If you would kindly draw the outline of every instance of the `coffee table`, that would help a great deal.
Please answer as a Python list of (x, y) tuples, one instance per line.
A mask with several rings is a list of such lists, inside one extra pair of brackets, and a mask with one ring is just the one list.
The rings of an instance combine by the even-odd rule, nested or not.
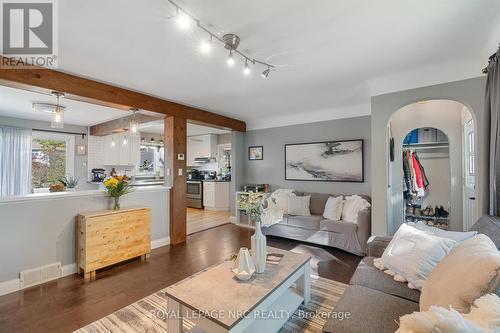
[[(277, 332), (291, 316), (301, 303), (307, 304), (310, 300), (310, 256), (268, 247), (268, 253), (284, 254), (278, 265), (267, 264), (265, 273), (257, 274), (250, 280), (244, 282), (236, 279), (227, 262), (211, 267), (177, 283), (165, 289), (165, 293), (168, 298), (167, 320), (169, 333), (181, 333), (183, 318), (195, 324), (196, 328), (200, 328), (208, 332)], [(295, 284), (296, 288), (290, 288)]]

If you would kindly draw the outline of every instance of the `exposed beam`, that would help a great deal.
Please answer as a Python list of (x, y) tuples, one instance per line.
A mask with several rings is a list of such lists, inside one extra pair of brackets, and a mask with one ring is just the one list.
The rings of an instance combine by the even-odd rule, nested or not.
[[(167, 174), (168, 184), (171, 184), (169, 207), (170, 240), (172, 244), (178, 244), (186, 241), (187, 226), (186, 207), (186, 194), (187, 190), (186, 175), (187, 125), (186, 119), (178, 117), (174, 117), (170, 116), (165, 119), (164, 134), (165, 150), (165, 159), (167, 167)], [(179, 159), (179, 155), (185, 156)]]
[[(103, 136), (118, 132), (122, 132), (128, 130), (130, 122), (133, 118), (133, 115), (121, 118), (109, 121), (96, 125), (90, 127), (90, 135), (99, 136)], [(136, 113), (135, 120), (140, 124), (158, 120), (163, 119), (162, 115), (157, 116), (147, 115)]]
[[(67, 98), (125, 110), (136, 108), (161, 113), (167, 116), (174, 116), (201, 122), (223, 128), (244, 132), (246, 131), (246, 124), (242, 121), (207, 111), (173, 102), (130, 90), (63, 72), (34, 66), (26, 66), (26, 68), (5, 68), (0, 65), (0, 83), (9, 86), (38, 92), (49, 93), (53, 91), (65, 92)], [(5, 56), (0, 56), (0, 62), (4, 63)]]

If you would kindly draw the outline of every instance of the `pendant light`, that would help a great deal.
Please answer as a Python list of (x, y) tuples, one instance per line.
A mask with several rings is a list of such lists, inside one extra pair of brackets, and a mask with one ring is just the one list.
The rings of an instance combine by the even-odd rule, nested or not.
[(52, 92), (52, 96), (56, 96), (57, 100), (57, 103), (53, 110), (51, 122), (51, 128), (56, 128), (60, 129), (64, 128), (64, 112), (65, 108), (64, 107), (60, 105), (60, 98), (65, 96), (63, 95), (65, 94), (58, 92)]
[(138, 121), (136, 119), (136, 114), (138, 111), (138, 109), (132, 109), (133, 115), (129, 125), (129, 128), (130, 136), (134, 137), (138, 135), (139, 125)]

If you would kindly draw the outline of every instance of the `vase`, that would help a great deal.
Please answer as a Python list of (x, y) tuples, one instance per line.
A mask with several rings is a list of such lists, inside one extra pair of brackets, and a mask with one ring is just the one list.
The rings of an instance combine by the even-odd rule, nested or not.
[(266, 238), (263, 234), (261, 230), (261, 223), (256, 221), (255, 226), (255, 232), (251, 239), (251, 249), (256, 271), (258, 273), (264, 273), (266, 264), (267, 256), (267, 245)]
[(255, 268), (254, 263), (250, 254), (247, 248), (243, 247), (239, 250), (236, 261), (233, 271), (237, 278), (244, 281), (250, 279), (255, 272)]
[(119, 210), (120, 208), (120, 206), (119, 197), (114, 197), (114, 202), (113, 209), (115, 210)]

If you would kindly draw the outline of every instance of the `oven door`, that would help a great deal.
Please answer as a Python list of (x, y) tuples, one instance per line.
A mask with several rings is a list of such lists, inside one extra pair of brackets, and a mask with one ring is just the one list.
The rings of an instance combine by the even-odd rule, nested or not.
[(192, 199), (199, 199), (201, 200), (203, 196), (202, 189), (202, 181), (187, 181), (187, 193), (186, 197)]

